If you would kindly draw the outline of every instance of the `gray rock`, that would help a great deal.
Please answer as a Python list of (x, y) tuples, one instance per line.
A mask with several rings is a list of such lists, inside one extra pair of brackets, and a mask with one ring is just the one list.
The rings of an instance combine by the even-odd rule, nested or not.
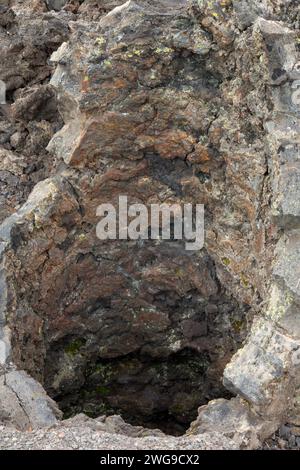
[(201, 434), (213, 430), (221, 434), (226, 437), (230, 438), (242, 449), (253, 449), (257, 448), (262, 440), (267, 437), (276, 430), (277, 424), (272, 421), (262, 418), (254, 413), (249, 404), (249, 403), (239, 398), (234, 398), (230, 400), (220, 399), (211, 401), (210, 403), (199, 408), (199, 412), (197, 420), (192, 423), (187, 433), (189, 435)]
[(288, 443), (290, 447), (291, 448), (295, 447), (296, 443), (296, 437), (293, 435), (291, 435), (288, 441)]
[[(40, 385), (23, 372), (7, 372), (0, 389), (2, 421), (23, 429), (56, 426), (50, 433), (36, 429), (32, 436), (2, 432), (3, 445), (14, 447), (92, 448), (125, 447), (124, 435), (131, 436), (130, 446), (201, 448), (232, 447), (255, 448), (293, 410), (299, 379), (299, 144), (300, 126), (297, 107), (289, 97), (289, 84), (295, 77), (297, 12), (289, 0), (193, 1), (175, 0), (85, 1), (76, 13), (80, 2), (72, 2), (66, 11), (46, 12), (44, 1), (13, 1), (13, 9), (1, 9), (1, 42), (0, 75), (15, 103), (0, 110), (1, 169), (0, 219), (7, 218), (0, 228), (4, 260), (1, 272), (0, 360), (7, 364), (9, 359), (43, 383), (50, 393), (70, 400), (92, 389), (84, 404), (76, 403), (75, 408), (101, 415), (107, 406), (145, 417), (167, 412), (186, 423), (208, 396), (221, 396), (225, 391), (220, 381), (225, 365), (250, 333), (244, 347), (236, 353), (224, 371), (224, 385), (239, 397), (230, 401), (218, 400), (202, 407), (189, 435), (179, 439), (150, 434), (144, 442), (145, 429), (127, 425), (120, 417), (90, 419), (82, 416), (58, 425), (59, 412)], [(176, 246), (156, 245), (149, 248), (132, 243), (105, 244), (95, 239), (96, 205), (116, 199), (124, 191), (147, 205), (155, 198), (161, 200), (204, 201), (209, 210), (206, 252), (189, 257)], [(49, 9), (61, 10), (67, 2), (47, 0)], [(278, 260), (272, 273), (279, 228), (285, 231), (277, 247)], [(259, 314), (249, 334), (252, 311)], [(50, 86), (44, 84), (57, 65)], [(60, 165), (52, 164), (46, 146)], [(39, 175), (34, 166), (46, 165)], [(143, 363), (145, 355), (149, 359), (150, 367)], [(36, 174), (27, 182), (26, 174)]]
[(238, 26), (242, 29), (244, 29), (248, 27), (255, 22), (259, 14), (258, 8), (256, 7), (255, 2), (247, 0), (233, 0), (233, 5), (235, 13), (237, 16), (238, 22)]
[(261, 320), (257, 320), (254, 324), (250, 335), (246, 345), (237, 353), (226, 367), (224, 373), (224, 385), (234, 393), (237, 393), (246, 399), (256, 407), (264, 410), (265, 416), (273, 417), (278, 416), (283, 413), (286, 407), (286, 397), (293, 393), (291, 369), (295, 355), (300, 349), (300, 343), (291, 339), (275, 329), (274, 325), (269, 321)]
[(46, 3), (49, 9), (52, 9), (58, 11), (60, 10), (67, 4), (68, 0), (46, 0)]
[(289, 426), (283, 425), (282, 425), (279, 430), (279, 436), (284, 439), (288, 440), (288, 437), (289, 439), (291, 433), (290, 428)]
[(94, 430), (90, 427), (83, 424), (80, 426), (62, 426), (60, 425), (46, 431), (40, 430), (35, 430), (30, 433), (19, 432), (0, 426), (1, 439), (0, 442), (0, 449), (41, 450), (72, 450), (76, 449), (83, 450), (160, 450), (236, 450), (238, 447), (234, 441), (217, 432), (205, 433), (200, 435), (176, 437), (170, 436), (159, 436), (133, 437), (126, 436), (119, 434), (113, 434), (98, 430)]
[(0, 379), (0, 423), (9, 425), (21, 430), (26, 430), (30, 428), (30, 422), (25, 412), (21, 406), (17, 396), (11, 388), (5, 384), (5, 376), (1, 376)]
[(5, 379), (6, 386), (15, 394), (21, 407), (28, 419), (32, 428), (40, 428), (50, 426), (57, 422), (57, 418), (61, 418), (62, 414), (53, 400), (47, 395), (42, 386), (23, 371), (13, 371), (6, 374)]
[(281, 283), (290, 293), (290, 302), (292, 302), (294, 296), (300, 302), (300, 273), (299, 269), (300, 263), (300, 235), (298, 230), (292, 230), (290, 233), (288, 238), (280, 243), (278, 247), (279, 258), (274, 268), (274, 275), (280, 284)]

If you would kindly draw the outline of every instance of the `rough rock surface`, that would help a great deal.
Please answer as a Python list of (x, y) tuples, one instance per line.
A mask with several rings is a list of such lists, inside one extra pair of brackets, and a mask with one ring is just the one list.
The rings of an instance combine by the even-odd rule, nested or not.
[(200, 435), (175, 437), (165, 435), (159, 430), (148, 430), (142, 427), (132, 426), (125, 423), (120, 416), (100, 417), (96, 419), (89, 418), (85, 415), (81, 414), (73, 418), (56, 424), (42, 430), (38, 429), (22, 432), (0, 426), (1, 438), (0, 449), (13, 450), (120, 450), (158, 449), (176, 450), (235, 450), (239, 447), (234, 441), (217, 432), (211, 432)]
[(58, 419), (62, 419), (62, 414), (55, 403), (46, 393), (41, 385), (23, 371), (12, 371), (3, 372), (0, 376), (0, 394), (1, 398), (0, 405), (0, 422), (6, 424), (11, 425), (21, 430), (30, 430), (48, 427), (56, 423)]
[(48, 63), (49, 53), (55, 50), (68, 36), (68, 21), (69, 17), (66, 13), (60, 17), (52, 13), (48, 13), (43, 2), (17, 2), (15, 9), (1, 5), (0, 38), (1, 46), (0, 69), (0, 79), (6, 83), (6, 104), (0, 106), (0, 156), (1, 160), (0, 177), (0, 222), (15, 211), (27, 198), (34, 185), (49, 174), (53, 165), (53, 160), (47, 153), (45, 149), (52, 136), (61, 127), (61, 119), (57, 111), (56, 99), (52, 88), (47, 84), (51, 73), (51, 68)]
[[(250, 300), (256, 294), (244, 279), (230, 291), (223, 283), (219, 271), (223, 272), (226, 256), (217, 263), (212, 250), (189, 254), (180, 241), (165, 242), (101, 241), (96, 238), (96, 207), (103, 202), (117, 203), (119, 195), (127, 194), (130, 202), (155, 203), (209, 202), (212, 192), (211, 215), (223, 212), (221, 197), (225, 175), (224, 157), (219, 148), (219, 142), (211, 143), (206, 135), (216, 119), (222, 100), (220, 71), (212, 71), (207, 56), (213, 44), (209, 34), (199, 26), (193, 13), (183, 7), (185, 2), (169, 3), (128, 2), (96, 21), (72, 23), (70, 39), (51, 55), (51, 63), (58, 65), (50, 83), (56, 91), (59, 110), (65, 124), (53, 137), (47, 148), (59, 162), (55, 176), (38, 184), (20, 211), (3, 223), (3, 234), (8, 292), (7, 315), (12, 333), (12, 356), (14, 363), (42, 382), (67, 413), (83, 410), (94, 415), (120, 409), (127, 418), (150, 421), (156, 416), (163, 421), (174, 419), (186, 427), (196, 416), (197, 407), (212, 398), (227, 394), (221, 382), (223, 368), (245, 338)], [(24, 293), (13, 287), (23, 285)]]
[(289, 450), (300, 450), (300, 426), (296, 426), (291, 423), (287, 423), (289, 424), (282, 425), (276, 433), (270, 438), (265, 441), (262, 447), (263, 450), (272, 450), (276, 449)]
[[(174, 433), (182, 432), (200, 413), (183, 440), (203, 438), (213, 428), (242, 448), (256, 448), (283, 423), (299, 420), (300, 299), (299, 268), (299, 108), (291, 98), (299, 61), (299, 6), (295, 1), (202, 0), (56, 1), (37, 0), (33, 2), (8, 1), (1, 4), (0, 40), (4, 51), (0, 59), (0, 77), (7, 85), (7, 104), (0, 107), (0, 235), (1, 243), (0, 358), (3, 365), (13, 364), (40, 382), (68, 416), (83, 411), (93, 416), (119, 412), (131, 422), (155, 426)], [(97, 206), (106, 202), (117, 204), (119, 195), (127, 195), (130, 203), (203, 203), (206, 208), (206, 239), (203, 251), (188, 253), (181, 241), (101, 241), (96, 238)], [(29, 434), (18, 434), (25, 444)]]
[(79, 427), (55, 428), (46, 432), (41, 430), (24, 433), (0, 426), (1, 438), (0, 449), (11, 450), (120, 450), (194, 450), (198, 451), (205, 450), (236, 450), (238, 446), (232, 441), (227, 439), (220, 434), (216, 433), (195, 436), (192, 438), (183, 436), (178, 438), (169, 436), (152, 436), (140, 438), (135, 438), (122, 435), (115, 433), (111, 434), (101, 431), (95, 431), (89, 427), (82, 425)]

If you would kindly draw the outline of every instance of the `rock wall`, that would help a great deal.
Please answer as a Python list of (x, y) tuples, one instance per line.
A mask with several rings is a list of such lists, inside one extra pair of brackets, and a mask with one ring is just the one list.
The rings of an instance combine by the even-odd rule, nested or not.
[[(299, 337), (299, 206), (298, 201), (299, 109), (292, 99), (292, 83), (297, 79), (299, 8), (294, 2), (202, 1), (89, 1), (79, 2), (14, 2), (2, 7), (0, 37), (5, 49), (0, 64), (0, 78), (6, 82), (8, 103), (1, 107), (1, 190), (3, 194), (1, 236), (1, 363), (25, 370), (42, 385), (68, 415), (82, 411), (93, 416), (120, 412), (130, 422), (160, 427), (169, 432), (182, 432), (196, 416), (197, 407), (203, 405), (188, 435), (208, 432), (214, 427), (243, 447), (256, 447), (286, 419), (298, 420), (297, 408)], [(181, 241), (99, 241), (96, 236), (96, 208), (102, 203), (117, 203), (119, 195), (127, 195), (130, 203), (203, 203), (206, 209), (205, 250), (187, 253)], [(217, 423), (220, 413), (229, 418)]]

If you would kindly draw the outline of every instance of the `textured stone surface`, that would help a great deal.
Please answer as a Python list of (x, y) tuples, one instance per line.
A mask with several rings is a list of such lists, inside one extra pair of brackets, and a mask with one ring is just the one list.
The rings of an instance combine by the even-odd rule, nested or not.
[(82, 427), (56, 428), (47, 432), (39, 430), (28, 433), (22, 433), (2, 427), (0, 427), (1, 436), (0, 449), (13, 450), (127, 450), (191, 450), (237, 450), (237, 445), (231, 440), (226, 438), (218, 433), (211, 433), (192, 437), (183, 437), (177, 438), (169, 436), (152, 436), (141, 438), (135, 438), (103, 432), (95, 431), (87, 426)]
[[(239, 246), (240, 254), (236, 256), (230, 248), (222, 249), (212, 232), (221, 224), (225, 233), (229, 224), (218, 216), (224, 212), (222, 197), (226, 178), (236, 178), (234, 166), (226, 170), (227, 151), (222, 149), (219, 139), (225, 138), (225, 129), (220, 126), (212, 131), (222, 102), (227, 106), (226, 115), (233, 112), (221, 82), (229, 75), (219, 60), (216, 71), (213, 65), (223, 49), (225, 54), (233, 54), (233, 32), (224, 32), (226, 38), (216, 36), (214, 42), (192, 11), (182, 8), (185, 2), (130, 2), (104, 16), (100, 22), (79, 22), (72, 24), (72, 38), (51, 56), (51, 62), (58, 66), (51, 80), (65, 125), (51, 140), (48, 150), (69, 167), (59, 166), (58, 176), (38, 185), (18, 216), (5, 223), (15, 241), (6, 253), (9, 286), (23, 285), (24, 294), (12, 288), (10, 295), (14, 300), (8, 307), (13, 345), (12, 358), (19, 367), (28, 370), (68, 410), (98, 413), (120, 408), (128, 419), (135, 413), (139, 419), (151, 420), (156, 415), (187, 425), (195, 416), (197, 407), (211, 397), (227, 394), (221, 383), (223, 368), (246, 335), (250, 299), (257, 301), (257, 291), (240, 271), (253, 257), (246, 244)], [(101, 242), (95, 238), (96, 208), (100, 203), (117, 201), (118, 196), (125, 193), (134, 202), (207, 202), (212, 221), (208, 228), (210, 251), (188, 255), (182, 243)], [(255, 172), (263, 174), (264, 155), (258, 154)], [(230, 222), (237, 239), (240, 225)], [(207, 57), (213, 45), (219, 52)], [(263, 183), (263, 177), (258, 177), (256, 188)]]
[(54, 401), (49, 398), (45, 392), (42, 386), (24, 372), (16, 371), (12, 371), (5, 375), (5, 380), (7, 387), (15, 393), (21, 406), (29, 420), (30, 424), (32, 428), (39, 428), (51, 426), (57, 422), (57, 418), (61, 418), (62, 415)]
[(277, 428), (278, 424), (272, 421), (255, 414), (249, 405), (249, 402), (233, 397), (230, 401), (222, 399), (211, 401), (209, 404), (199, 408), (199, 412), (197, 420), (192, 423), (186, 435), (201, 435), (213, 430), (228, 438), (232, 439), (236, 443), (240, 449), (256, 449), (265, 437), (270, 435)]
[[(129, 420), (169, 429), (171, 419), (174, 432), (181, 432), (196, 415), (196, 408), (213, 398), (230, 398), (230, 392), (239, 395), (237, 399), (214, 401), (201, 409), (192, 433), (207, 433), (222, 416), (226, 417), (218, 430), (244, 448), (255, 448), (285, 420), (296, 422), (299, 415), (299, 206), (298, 162), (299, 150), (299, 110), (291, 98), (298, 54), (299, 6), (292, 1), (148, 1), (144, 0), (114, 1), (55, 2), (58, 12), (48, 12), (43, 1), (28, 2), (11, 1), (12, 8), (5, 4), (1, 19), (0, 38), (4, 51), (0, 61), (0, 77), (7, 82), (8, 103), (0, 109), (0, 184), (1, 248), (0, 359), (4, 364), (11, 360), (39, 380), (69, 415), (83, 410), (92, 416), (119, 411)], [(115, 203), (125, 193), (131, 203), (203, 203), (206, 208), (206, 238), (204, 251), (188, 254), (178, 240), (102, 242), (95, 237), (96, 209), (100, 203)]]
[(51, 9), (57, 10), (57, 11), (63, 8), (66, 4), (68, 0), (46, 0), (46, 2), (47, 6)]
[(246, 398), (262, 416), (272, 421), (288, 419), (297, 421), (299, 403), (298, 399), (299, 381), (299, 350), (300, 346), (299, 327), (299, 251), (298, 210), (297, 206), (298, 196), (297, 174), (299, 110), (292, 100), (292, 88), (287, 86), (286, 81), (295, 78), (294, 71), (298, 58), (294, 31), (279, 23), (260, 19), (257, 24), (269, 48), (269, 63), (270, 77), (278, 85), (273, 90), (272, 99), (274, 103), (273, 118), (266, 125), (272, 147), (277, 150), (277, 156), (272, 160), (274, 193), (273, 202), (274, 221), (285, 231), (276, 248), (276, 262), (274, 266), (272, 286), (270, 290), (269, 301), (265, 314), (266, 319), (260, 319), (255, 322), (246, 344), (234, 357), (224, 371), (224, 384), (230, 389)]
[(1, 46), (0, 69), (0, 80), (4, 81), (6, 86), (6, 104), (0, 106), (0, 222), (20, 207), (26, 200), (34, 185), (49, 174), (53, 165), (53, 159), (48, 156), (45, 148), (53, 135), (60, 127), (61, 121), (57, 111), (56, 100), (53, 91), (46, 83), (51, 73), (51, 68), (48, 63), (48, 55), (58, 47), (68, 36), (68, 28), (66, 20), (70, 19), (65, 12), (62, 19), (57, 14), (48, 13), (43, 1), (37, 2), (23, 2), (14, 2), (13, 8), (6, 7), (1, 14), (0, 37)]
[(0, 411), (0, 420), (1, 424), (6, 424), (10, 426), (13, 426), (19, 429), (24, 430), (28, 429), (30, 425), (29, 420), (24, 411), (21, 407), (18, 398), (14, 392), (6, 385), (5, 381), (4, 376), (0, 376), (0, 392), (1, 396)]
[(29, 376), (23, 371), (9, 371), (0, 376), (0, 393), (1, 397), (0, 412), (0, 423), (11, 425), (21, 430), (29, 430), (48, 427), (55, 424), (62, 415), (57, 406), (46, 393), (42, 386)]
[(224, 374), (224, 383), (226, 387), (241, 395), (251, 403), (264, 410), (266, 416), (270, 415), (273, 416), (279, 415), (287, 409), (289, 402), (293, 397), (293, 364), (296, 364), (300, 351), (300, 347), (299, 342), (294, 341), (277, 331), (276, 332), (273, 324), (260, 320), (253, 326), (251, 335), (245, 347), (238, 352), (230, 363), (226, 368)]

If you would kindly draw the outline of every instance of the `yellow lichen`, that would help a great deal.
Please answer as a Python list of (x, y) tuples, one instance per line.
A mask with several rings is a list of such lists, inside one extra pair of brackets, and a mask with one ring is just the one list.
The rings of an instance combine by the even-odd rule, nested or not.
[(80, 234), (79, 234), (78, 238), (80, 241), (84, 241), (87, 237), (86, 234), (82, 233)]
[(243, 275), (241, 277), (241, 284), (244, 285), (242, 286), (246, 288), (249, 287), (249, 282), (247, 278)]
[(232, 0), (220, 0), (220, 6), (224, 8), (228, 7), (232, 5)]
[(125, 53), (125, 57), (128, 58), (133, 58), (134, 56), (139, 57), (141, 57), (144, 52), (143, 50), (138, 49), (134, 49), (131, 51), (129, 51)]
[(108, 59), (107, 59), (103, 61), (103, 65), (106, 67), (112, 67), (112, 62)]
[(134, 49), (133, 52), (133, 54), (137, 56), (141, 56), (143, 52), (143, 51), (138, 49)]
[(179, 267), (175, 269), (175, 272), (176, 276), (180, 278), (184, 276), (184, 271)]
[(169, 47), (159, 47), (155, 49), (155, 52), (158, 54), (168, 54), (173, 52), (173, 49)]
[(100, 46), (103, 46), (106, 42), (105, 38), (102, 36), (101, 36), (97, 38), (95, 42)]
[(277, 286), (273, 286), (273, 287), (270, 299), (270, 303), (267, 311), (267, 315), (273, 320), (278, 320), (282, 318), (287, 314), (290, 307), (294, 301), (293, 295), (289, 292), (283, 293)]
[(224, 258), (226, 257), (222, 258), (222, 261), (225, 266), (229, 266), (231, 262), (229, 258)]

